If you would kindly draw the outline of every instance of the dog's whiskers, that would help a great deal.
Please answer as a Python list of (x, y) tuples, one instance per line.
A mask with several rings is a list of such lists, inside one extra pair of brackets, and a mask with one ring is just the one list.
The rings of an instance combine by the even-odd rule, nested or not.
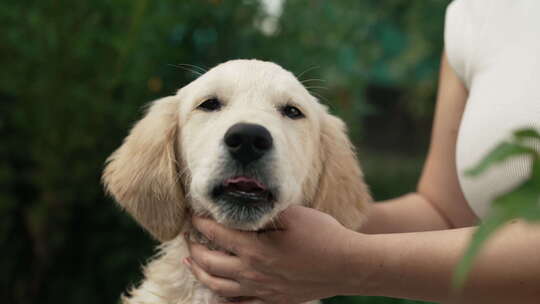
[(317, 78), (313, 78), (309, 79), (301, 80), (300, 82), (303, 84), (310, 82), (315, 82), (315, 81), (324, 83), (325, 81), (326, 83), (326, 80)]
[(310, 94), (311, 94), (324, 101), (327, 103), (329, 102), (327, 98), (319, 93), (311, 90), (308, 90)]
[(190, 72), (198, 77), (202, 75), (207, 72), (207, 70), (201, 67), (195, 65), (187, 64), (167, 64), (170, 66), (184, 70)]
[(308, 68), (302, 72), (298, 75), (297, 76), (296, 75), (297, 79), (301, 79), (302, 76), (306, 73), (310, 71), (321, 67), (315, 65), (313, 66), (312, 66)]
[(178, 64), (178, 66), (181, 66), (193, 68), (197, 69), (199, 72), (206, 73), (208, 70), (208, 68), (195, 65), (189, 64)]
[(305, 88), (309, 91), (311, 91), (311, 89), (322, 89), (327, 90), (330, 88), (323, 86), (306, 86)]

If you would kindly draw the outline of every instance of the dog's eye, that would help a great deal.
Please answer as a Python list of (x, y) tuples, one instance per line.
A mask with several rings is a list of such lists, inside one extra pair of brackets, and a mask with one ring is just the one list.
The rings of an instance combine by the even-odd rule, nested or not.
[(220, 109), (222, 105), (220, 101), (216, 98), (210, 98), (199, 105), (197, 108), (205, 111), (216, 111)]
[(289, 105), (282, 107), (281, 111), (283, 115), (288, 117), (292, 119), (296, 119), (303, 118), (304, 116), (304, 114), (297, 108), (293, 106)]

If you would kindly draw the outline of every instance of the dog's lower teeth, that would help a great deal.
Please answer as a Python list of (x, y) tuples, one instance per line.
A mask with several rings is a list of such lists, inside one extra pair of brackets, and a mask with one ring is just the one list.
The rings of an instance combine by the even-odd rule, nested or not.
[(250, 197), (256, 197), (260, 196), (260, 193), (256, 192), (250, 192), (238, 191), (235, 193), (238, 193), (240, 195)]

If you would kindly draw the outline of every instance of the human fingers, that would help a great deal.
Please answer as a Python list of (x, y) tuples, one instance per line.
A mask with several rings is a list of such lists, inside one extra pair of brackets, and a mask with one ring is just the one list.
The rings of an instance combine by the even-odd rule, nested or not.
[[(278, 215), (272, 222), (270, 227), (275, 229), (267, 229), (262, 235), (273, 240), (276, 236), (279, 240), (285, 235), (289, 235), (289, 232), (295, 231), (299, 227), (305, 227), (316, 223), (320, 223), (322, 218), (330, 218), (333, 220), (329, 215), (315, 209), (297, 205), (293, 205), (280, 212)], [(284, 230), (287, 233), (283, 235)]]
[(212, 275), (224, 278), (235, 279), (242, 268), (241, 262), (237, 256), (232, 256), (220, 251), (213, 250), (209, 250), (206, 246), (192, 242), (188, 242), (189, 250), (192, 258), (197, 264), (200, 267), (208, 273)]
[(212, 275), (208, 273), (198, 265), (195, 261), (188, 257), (183, 260), (184, 266), (185, 264), (199, 282), (203, 284), (217, 295), (226, 298), (238, 297), (245, 296), (249, 296), (248, 292), (241, 287), (236, 281), (224, 278), (217, 277)]
[(224, 249), (231, 253), (238, 254), (241, 247), (249, 240), (250, 236), (250, 232), (247, 232), (230, 229), (210, 219), (197, 216), (193, 216), (192, 221), (195, 228), (201, 233), (209, 240)]

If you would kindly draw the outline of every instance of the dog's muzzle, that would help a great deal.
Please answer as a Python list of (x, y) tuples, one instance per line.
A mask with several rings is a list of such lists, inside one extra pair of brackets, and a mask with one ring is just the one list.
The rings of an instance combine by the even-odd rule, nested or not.
[(222, 217), (228, 224), (239, 227), (245, 224), (249, 225), (255, 223), (263, 216), (273, 210), (279, 192), (273, 179), (272, 168), (272, 157), (268, 156), (274, 147), (272, 137), (269, 131), (261, 125), (245, 123), (237, 123), (228, 129), (223, 139), (226, 152), (229, 156), (219, 176), (211, 183), (210, 196), (219, 209)]

